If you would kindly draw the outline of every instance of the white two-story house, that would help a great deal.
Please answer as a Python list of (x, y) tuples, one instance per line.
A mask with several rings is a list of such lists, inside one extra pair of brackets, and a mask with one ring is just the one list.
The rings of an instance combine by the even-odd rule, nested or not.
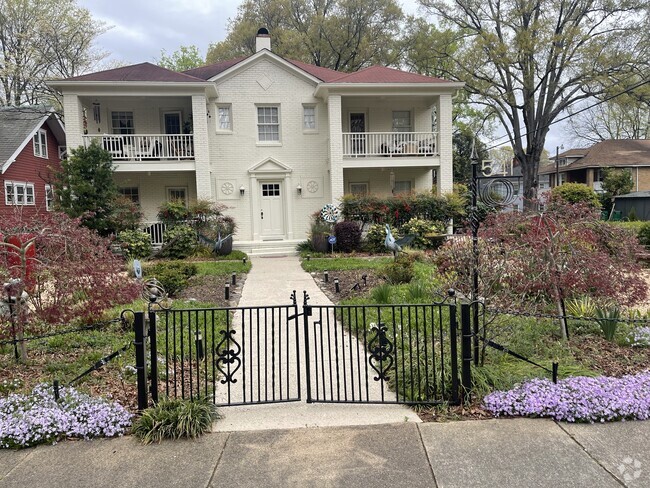
[(97, 141), (111, 152), (115, 166), (115, 179), (122, 192), (139, 203), (148, 221), (155, 220), (159, 205), (167, 199), (208, 199), (226, 204), (239, 225), (234, 246), (254, 253), (283, 248), (291, 249), (308, 234), (310, 215), (328, 203), (337, 203), (345, 193), (394, 194), (435, 189), (441, 194), (452, 190), (452, 97), (463, 84), (373, 65), (354, 73), (343, 73), (283, 58), (271, 52), (271, 40), (265, 29), (259, 29), (256, 54), (178, 73), (147, 63), (98, 72), (51, 83), (63, 96), (68, 148), (73, 148)]

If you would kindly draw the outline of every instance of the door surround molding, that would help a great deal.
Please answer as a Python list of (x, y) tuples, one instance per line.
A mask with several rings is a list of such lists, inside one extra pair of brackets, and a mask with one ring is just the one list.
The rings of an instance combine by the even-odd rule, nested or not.
[(248, 169), (250, 181), (251, 209), (251, 218), (253, 234), (253, 241), (261, 241), (261, 224), (259, 218), (259, 214), (261, 206), (260, 199), (260, 193), (261, 183), (269, 180), (281, 182), (281, 194), (284, 212), (285, 230), (285, 238), (291, 241), (294, 237), (293, 228), (293, 200), (290, 196), (292, 187), (292, 173), (293, 169), (285, 164), (273, 158), (269, 157), (254, 165)]

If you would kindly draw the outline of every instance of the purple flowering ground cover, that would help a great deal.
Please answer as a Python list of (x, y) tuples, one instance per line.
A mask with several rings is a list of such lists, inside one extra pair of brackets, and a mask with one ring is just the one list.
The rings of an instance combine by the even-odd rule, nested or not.
[(45, 443), (51, 443), (63, 438), (72, 437), (87, 439), (98, 437), (110, 437), (123, 435), (130, 425), (133, 415), (122, 406), (99, 397), (91, 397), (72, 388), (62, 388), (59, 403), (54, 398), (52, 384), (43, 383), (36, 386), (29, 395), (13, 394), (0, 399), (0, 448), (20, 448)]
[(619, 378), (603, 376), (593, 378), (587, 377), (573, 377), (561, 380), (556, 384), (546, 379), (534, 379), (523, 383), (508, 391), (498, 391), (484, 396), (483, 406), (495, 416), (515, 416), (546, 417), (569, 422), (600, 422), (620, 420), (645, 420), (650, 418), (650, 370), (644, 372)]

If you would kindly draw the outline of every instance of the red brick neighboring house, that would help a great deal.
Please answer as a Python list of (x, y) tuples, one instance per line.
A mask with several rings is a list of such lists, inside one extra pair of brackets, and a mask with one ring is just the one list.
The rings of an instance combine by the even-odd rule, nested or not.
[(64, 128), (59, 118), (54, 112), (38, 107), (1, 107), (0, 115), (0, 221), (18, 211), (24, 214), (34, 214), (38, 212), (52, 210), (52, 168), (60, 168), (61, 154), (65, 148), (65, 135)]

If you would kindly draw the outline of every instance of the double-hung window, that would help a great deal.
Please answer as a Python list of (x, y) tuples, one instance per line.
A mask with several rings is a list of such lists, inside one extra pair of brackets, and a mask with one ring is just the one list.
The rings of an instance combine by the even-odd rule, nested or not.
[(410, 111), (392, 111), (392, 126), (393, 132), (411, 132), (411, 115)]
[(137, 187), (123, 187), (118, 189), (119, 193), (126, 198), (130, 200), (134, 203), (139, 204), (139, 188)]
[(218, 119), (217, 124), (218, 122), (217, 130), (222, 131), (232, 131), (232, 124), (231, 105), (220, 105), (217, 107)]
[(111, 125), (113, 134), (134, 134), (134, 126), (133, 111), (112, 111), (111, 114)]
[(258, 139), (259, 142), (280, 142), (280, 131), (279, 110), (279, 106), (257, 106), (257, 113)]
[(51, 211), (53, 210), (54, 202), (54, 193), (53, 188), (51, 185), (47, 184), (45, 186), (45, 201), (46, 211)]
[(45, 130), (41, 129), (34, 134), (33, 139), (33, 147), (35, 156), (47, 159), (48, 158), (47, 149), (47, 135)]
[(314, 131), (317, 129), (316, 120), (316, 107), (313, 105), (303, 105), (303, 131)]

